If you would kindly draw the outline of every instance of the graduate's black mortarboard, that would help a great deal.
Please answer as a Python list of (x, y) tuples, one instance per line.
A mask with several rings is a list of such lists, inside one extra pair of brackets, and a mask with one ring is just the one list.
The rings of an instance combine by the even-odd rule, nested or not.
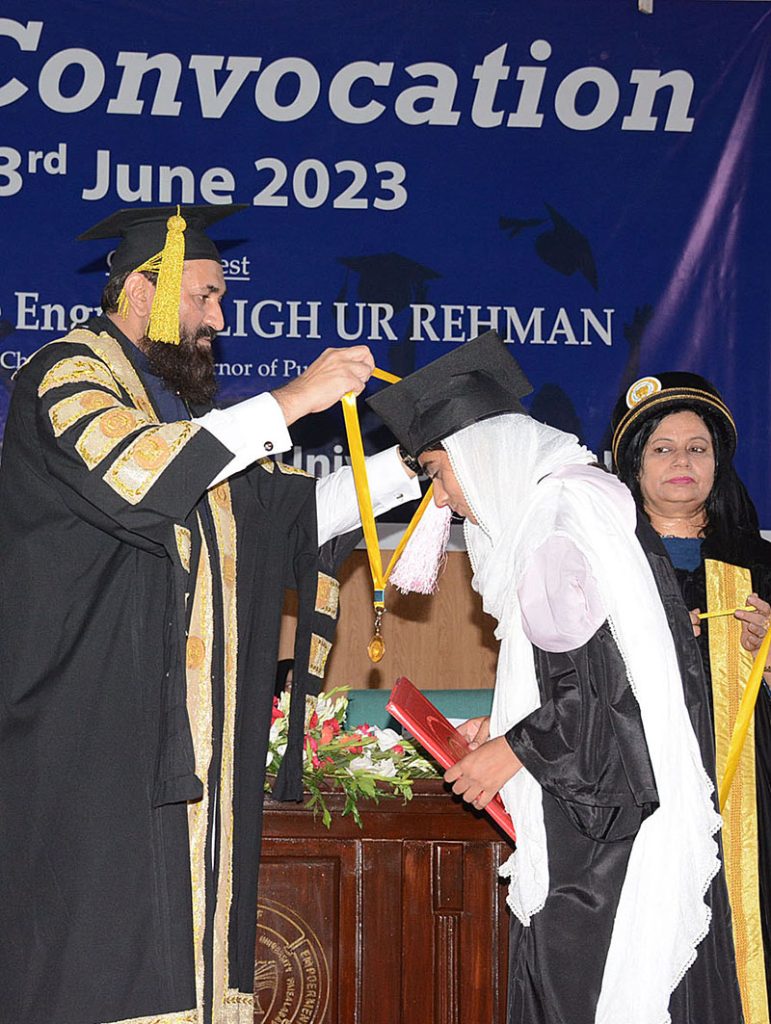
[[(110, 276), (114, 277), (136, 269), (165, 248), (168, 220), (178, 212), (176, 205), (157, 208), (139, 207), (121, 209), (107, 217), (79, 236), (77, 240), (120, 239), (110, 266)], [(185, 260), (208, 259), (219, 261), (220, 256), (215, 244), (205, 232), (214, 224), (236, 212), (246, 208), (246, 204), (179, 206), (179, 211), (186, 223), (184, 234), (184, 256)]]
[(519, 366), (495, 331), (490, 331), (457, 348), (368, 399), (368, 403), (411, 455), (417, 456), (433, 444), (480, 420), (506, 413), (527, 414), (519, 399), (532, 392), (532, 387)]
[(730, 459), (735, 451), (737, 434), (733, 416), (714, 385), (699, 375), (689, 372), (671, 371), (641, 378), (634, 382), (618, 400), (612, 416), (612, 453), (615, 466), (623, 466), (630, 442), (651, 418), (689, 410), (707, 418), (714, 425), (717, 437)]
[[(150, 339), (179, 344), (179, 308), (184, 260), (213, 260), (218, 262), (220, 258), (216, 245), (206, 234), (206, 229), (218, 221), (245, 207), (244, 203), (227, 205), (149, 208), (138, 207), (119, 210), (79, 236), (79, 241), (120, 237), (120, 241), (114, 253), (110, 268), (110, 279), (132, 271), (151, 271), (158, 274), (155, 294), (147, 334)], [(118, 314), (125, 317), (127, 301), (123, 291), (118, 304)]]

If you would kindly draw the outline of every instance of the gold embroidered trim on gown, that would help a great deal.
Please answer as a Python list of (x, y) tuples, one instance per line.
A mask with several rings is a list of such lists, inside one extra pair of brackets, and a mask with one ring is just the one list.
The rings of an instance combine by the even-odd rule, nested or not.
[(42, 397), (51, 390), (70, 384), (96, 384), (119, 397), (119, 389), (114, 378), (103, 362), (86, 356), (76, 356), (63, 359), (56, 363), (44, 376), (38, 388), (38, 397)]
[(139, 435), (117, 458), (102, 478), (129, 504), (138, 504), (157, 481), (182, 448), (191, 440), (200, 429), (198, 425), (187, 421), (178, 421), (148, 428)]
[(213, 718), (211, 676), (213, 641), (213, 597), (210, 558), (199, 518), (198, 524), (202, 539), (186, 652), (187, 706), (195, 753), (195, 773), (205, 786), (202, 800), (188, 803), (188, 817), (192, 895), (193, 942), (195, 962), (196, 1001), (199, 1008), (203, 1007), (204, 979), (203, 941), (206, 921), (206, 884), (205, 853), (209, 807), (209, 788), (207, 783), (212, 753), (212, 728)]
[[(746, 1024), (770, 1024), (761, 925), (758, 865), (758, 836), (754, 726), (751, 722), (723, 815), (722, 835), (727, 884), (731, 907), (738, 976)], [(724, 774), (729, 746), (741, 698), (752, 667), (753, 656), (740, 645), (741, 622), (732, 616), (721, 616), (709, 621), (709, 645), (716, 746), (716, 775), (719, 783)], [(708, 611), (742, 606), (753, 589), (750, 570), (707, 558), (705, 565)]]
[(133, 404), (144, 413), (151, 422), (155, 423), (159, 422), (147, 393), (130, 359), (126, 356), (117, 340), (105, 332), (95, 335), (87, 330), (73, 330), (65, 340), (72, 343), (85, 345), (107, 363), (114, 378), (130, 398)]
[(190, 572), (191, 540), (191, 533), (189, 529), (179, 524), (175, 524), (174, 529), (178, 554), (182, 565), (186, 572)]
[(229, 960), (229, 926), (233, 892), (233, 868), (234, 822), (233, 804), (237, 666), (238, 646), (236, 589), (236, 527), (229, 484), (225, 482), (209, 491), (209, 503), (213, 515), (219, 558), (223, 605), (224, 675), (224, 699), (222, 753), (219, 787), (218, 820), (220, 831), (219, 877), (217, 881), (217, 900), (214, 921), (213, 1024), (240, 1024), (254, 1014), (253, 999), (228, 988)]
[(188, 1010), (165, 1014), (146, 1016), (138, 1018), (124, 1019), (120, 1021), (106, 1022), (106, 1024), (197, 1024), (198, 1020), (198, 1016), (196, 1010)]
[(319, 571), (318, 576), (315, 610), (336, 620), (339, 607), (339, 597), (340, 585), (338, 579)]
[(121, 405), (101, 413), (86, 425), (75, 444), (76, 449), (90, 471), (97, 466), (128, 436), (149, 423), (146, 417), (141, 411)]
[(323, 679), (325, 671), (327, 659), (332, 646), (331, 642), (325, 638), (313, 632), (311, 638), (311, 642), (309, 662), (309, 673)]
[(56, 437), (60, 436), (81, 419), (98, 410), (117, 407), (120, 403), (115, 396), (102, 390), (89, 389), (70, 396), (61, 400), (52, 406), (49, 411), (49, 417)]

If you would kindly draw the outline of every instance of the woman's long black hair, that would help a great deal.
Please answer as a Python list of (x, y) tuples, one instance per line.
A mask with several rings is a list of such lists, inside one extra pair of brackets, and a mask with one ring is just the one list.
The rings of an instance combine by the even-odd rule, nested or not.
[(759, 537), (759, 523), (756, 510), (747, 490), (735, 471), (719, 416), (700, 404), (684, 401), (674, 401), (659, 414), (648, 418), (626, 443), (621, 462), (616, 467), (618, 476), (630, 489), (639, 508), (645, 510), (639, 482), (645, 447), (652, 434), (666, 416), (683, 411), (693, 412), (705, 423), (712, 439), (715, 458), (715, 477), (713, 486), (705, 502), (706, 524), (704, 537), (734, 537), (738, 533)]

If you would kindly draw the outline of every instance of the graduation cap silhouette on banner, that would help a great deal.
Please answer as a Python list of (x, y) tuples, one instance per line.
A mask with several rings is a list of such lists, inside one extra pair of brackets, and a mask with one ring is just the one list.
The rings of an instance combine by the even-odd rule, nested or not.
[[(538, 235), (535, 240), (535, 249), (540, 259), (548, 266), (564, 276), (570, 276), (576, 272), (581, 273), (596, 291), (598, 284), (598, 275), (589, 240), (561, 214), (547, 203), (545, 205), (552, 222), (552, 227)], [(498, 226), (512, 238), (517, 237), (523, 230), (539, 226), (544, 223), (545, 219), (531, 218), (508, 218), (500, 216)]]
[[(348, 257), (339, 257), (338, 262), (360, 276), (356, 291), (357, 296), (361, 301), (369, 303), (389, 303), (396, 313), (407, 308), (411, 302), (423, 300), (427, 281), (442, 277), (437, 272), (397, 253), (387, 253)], [(343, 302), (347, 293), (347, 279), (338, 298)]]

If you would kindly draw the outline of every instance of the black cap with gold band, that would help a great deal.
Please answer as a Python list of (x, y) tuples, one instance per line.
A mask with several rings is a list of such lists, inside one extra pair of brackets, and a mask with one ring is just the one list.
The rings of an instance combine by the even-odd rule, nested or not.
[(687, 409), (700, 414), (705, 414), (718, 430), (728, 456), (732, 456), (736, 448), (737, 432), (733, 416), (717, 390), (709, 381), (699, 375), (687, 372), (673, 371), (640, 378), (618, 399), (612, 418), (612, 452), (614, 465), (618, 466), (623, 463), (627, 445), (649, 419)]

